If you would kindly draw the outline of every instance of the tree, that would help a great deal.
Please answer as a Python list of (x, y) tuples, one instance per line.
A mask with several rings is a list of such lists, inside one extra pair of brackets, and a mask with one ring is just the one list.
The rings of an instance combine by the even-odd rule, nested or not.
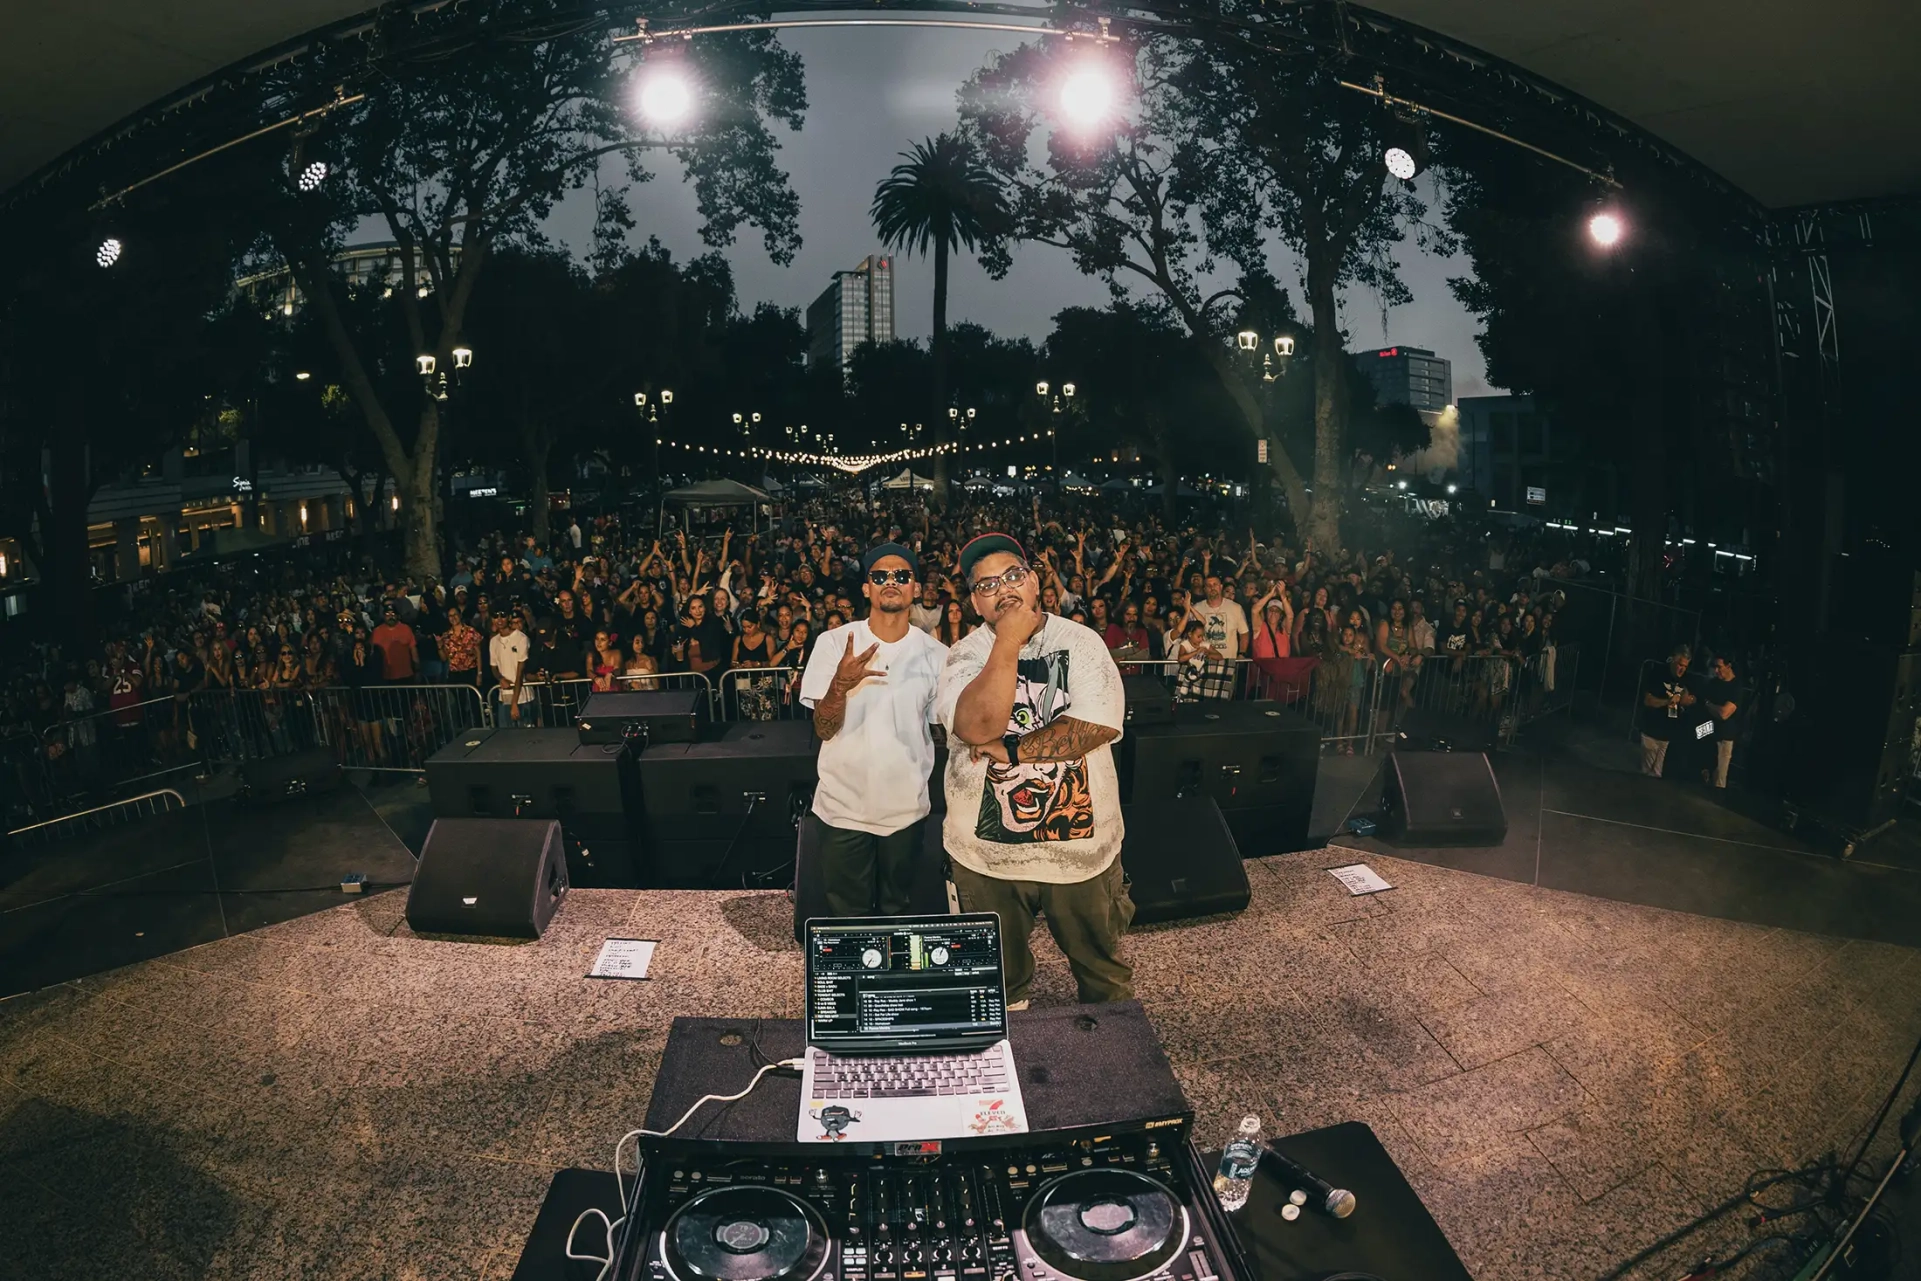
[[(769, 116), (797, 127), (805, 104), (799, 61), (766, 33), (722, 33), (674, 53), (698, 87), (697, 124), (674, 136), (636, 133), (624, 107), (641, 71), (617, 71), (605, 33), (592, 25), (537, 39), (491, 39), (492, 16), (482, 16), (474, 49), (433, 61), (395, 63), (357, 106), (339, 111), (337, 166), (319, 192), (281, 198), (278, 240), (338, 359), (342, 383), (378, 444), (400, 495), (407, 567), (417, 576), (438, 573), (436, 480), (446, 408), (431, 385), (396, 395), (382, 386), (384, 373), (410, 368), (416, 356), (432, 356), (440, 373), (453, 369), (453, 349), (463, 343), (475, 289), (496, 250), (512, 245), (541, 246), (540, 222), (565, 194), (600, 178), (604, 156), (624, 155), (627, 183), (649, 177), (639, 158), (645, 149), (666, 149), (680, 160), (696, 189), (708, 243), (726, 245), (743, 222), (759, 226), (771, 257), (788, 262), (798, 242), (796, 197), (776, 164)], [(355, 291), (330, 271), (331, 252), (348, 230), (369, 218), (382, 221), (396, 244), (397, 282), (388, 301), (405, 339), (382, 346), (366, 345), (341, 314)], [(618, 187), (598, 191), (601, 230), (631, 225)], [(476, 22), (450, 11), (416, 15), (415, 22)], [(497, 20), (525, 30), (527, 4)], [(536, 0), (566, 17), (561, 0)]]
[(869, 214), (885, 246), (924, 256), (931, 252), (934, 263), (933, 324), (931, 342), (932, 375), (930, 419), (937, 451), (933, 460), (936, 503), (945, 505), (947, 498), (947, 455), (939, 446), (948, 443), (947, 426), (949, 357), (947, 323), (950, 254), (957, 245), (974, 253), (982, 241), (998, 234), (1008, 212), (1000, 184), (970, 137), (947, 131), (913, 146), (877, 188)]
[(84, 640), (92, 625), (87, 509), (100, 486), (160, 457), (195, 422), (216, 413), (214, 364), (206, 323), (225, 298), (239, 241), (234, 221), (177, 189), (152, 191), (122, 214), (142, 232), (105, 271), (93, 261), (98, 239), (76, 237), (72, 225), (10, 225), (16, 243), (43, 245), (49, 252), (14, 255), (0, 281), (0, 531), (19, 540), (39, 574), (53, 628)]
[[(1089, 143), (1064, 130), (1049, 131), (1044, 165), (1031, 162), (1030, 141), (1044, 121), (1032, 105), (1084, 56), (1079, 46), (1026, 46), (996, 58), (963, 88), (963, 117), (1009, 190), (1013, 214), (1008, 238), (1065, 247), (1083, 271), (1103, 277), (1117, 290), (1142, 285), (1164, 300), (1231, 397), (1250, 436), (1261, 436), (1267, 417), (1258, 373), (1234, 355), (1231, 306), (1264, 282), (1270, 237), (1300, 255), (1316, 340), (1311, 349), (1315, 411), (1312, 503), (1297, 451), (1274, 441), (1268, 457), (1298, 523), (1326, 549), (1337, 549), (1346, 464), (1347, 376), (1335, 301), (1342, 285), (1362, 283), (1399, 302), (1407, 297), (1387, 251), (1425, 212), (1408, 188), (1391, 183), (1379, 160), (1386, 121), (1369, 100), (1336, 85), (1340, 68), (1305, 56), (1279, 55), (1247, 43), (1149, 35), (1130, 51), (1136, 103), (1110, 134)], [(1293, 7), (1278, 13), (1254, 0), (1215, 0), (1214, 11), (1258, 35), (1284, 37), (1323, 17)], [(1201, 281), (1225, 258), (1243, 272), (1237, 284), (1207, 294)], [(989, 269), (1007, 270), (1005, 245), (988, 245)], [(1436, 228), (1424, 231), (1431, 247), (1446, 247)]]
[(557, 443), (578, 433), (600, 402), (614, 399), (607, 369), (592, 359), (598, 316), (585, 271), (563, 253), (501, 250), (472, 298), (468, 327), (476, 350), (481, 353), (461, 394), (478, 431), (511, 444), (509, 451), (526, 469), (534, 538), (544, 547), (551, 544), (550, 501), (551, 461)]

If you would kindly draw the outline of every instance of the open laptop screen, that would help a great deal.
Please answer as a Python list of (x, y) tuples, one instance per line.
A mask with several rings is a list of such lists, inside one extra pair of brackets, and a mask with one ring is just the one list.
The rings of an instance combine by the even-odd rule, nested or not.
[(809, 1044), (834, 1053), (982, 1048), (1006, 1036), (1006, 1016), (998, 917), (992, 914), (942, 916), (811, 920), (807, 924), (807, 1015)]

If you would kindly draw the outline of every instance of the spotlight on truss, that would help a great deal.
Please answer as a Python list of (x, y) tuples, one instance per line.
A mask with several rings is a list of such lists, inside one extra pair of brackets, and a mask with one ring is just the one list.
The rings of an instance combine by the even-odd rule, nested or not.
[(1594, 242), (1602, 247), (1613, 247), (1621, 238), (1625, 229), (1621, 219), (1612, 213), (1602, 212), (1592, 216), (1588, 223), (1588, 231)]
[(96, 251), (95, 260), (98, 266), (104, 269), (114, 266), (123, 254), (123, 244), (118, 238), (108, 237), (101, 242)]
[(323, 160), (314, 160), (305, 166), (299, 175), (297, 181), (298, 189), (303, 192), (310, 192), (316, 189), (325, 181), (329, 174), (329, 166)]
[(1384, 163), (1389, 173), (1394, 177), (1405, 181), (1413, 178), (1418, 171), (1418, 166), (1414, 157), (1407, 149), (1397, 146), (1386, 148), (1384, 155)]
[(642, 116), (652, 123), (664, 127), (671, 127), (684, 121), (692, 112), (694, 101), (692, 88), (687, 79), (679, 70), (661, 67), (646, 74), (641, 83), (638, 96), (638, 105)]

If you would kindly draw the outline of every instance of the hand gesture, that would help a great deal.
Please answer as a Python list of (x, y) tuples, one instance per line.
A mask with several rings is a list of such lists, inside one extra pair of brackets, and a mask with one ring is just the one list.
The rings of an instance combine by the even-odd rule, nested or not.
[(868, 678), (877, 678), (886, 676), (885, 671), (868, 668), (867, 664), (878, 652), (878, 642), (856, 655), (854, 648), (854, 639), (850, 634), (845, 652), (837, 667), (832, 683), (833, 690), (844, 695), (850, 694)]
[(970, 760), (976, 762), (983, 760), (990, 760), (1004, 765), (1009, 763), (1008, 752), (1003, 741), (993, 741), (989, 743), (969, 746)]
[(995, 636), (997, 640), (1004, 638), (1022, 646), (1045, 626), (1046, 616), (1037, 603), (1030, 606), (1025, 604), (1019, 605), (1002, 614), (994, 625)]

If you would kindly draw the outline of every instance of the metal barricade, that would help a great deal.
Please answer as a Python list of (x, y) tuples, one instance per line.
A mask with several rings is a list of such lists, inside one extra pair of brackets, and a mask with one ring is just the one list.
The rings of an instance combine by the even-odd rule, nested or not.
[(145, 817), (184, 808), (186, 803), (181, 793), (171, 788), (164, 788), (11, 830), (6, 835), (15, 848), (33, 848)]
[(334, 748), (336, 757), (347, 769), (422, 772), (427, 759), (461, 734), (486, 724), (485, 711), (477, 687), (466, 684), (444, 685), (371, 685), (359, 688), (328, 687), (311, 691), (313, 712), (321, 740)]
[(191, 695), (187, 706), (187, 730), (201, 757), (209, 764), (231, 764), (286, 755), (330, 742), (328, 727), (316, 714), (311, 692), (292, 688), (220, 689), (198, 691)]
[(124, 786), (200, 767), (200, 759), (182, 722), (184, 711), (171, 695), (55, 721), (42, 734), (42, 749), (52, 797), (100, 796)]
[(1162, 681), (1177, 698), (1188, 700), (1245, 698), (1250, 696), (1249, 687), (1251, 659), (1241, 658), (1230, 661), (1211, 660), (1199, 663), (1174, 659), (1131, 659), (1119, 664), (1124, 676), (1150, 676)]
[(801, 669), (788, 667), (733, 669), (723, 674), (719, 687), (721, 717), (726, 720), (761, 721), (811, 719), (811, 710), (800, 704)]
[[(525, 728), (571, 728), (594, 688), (591, 677), (564, 680), (536, 680), (523, 686), (519, 717), (515, 717), (499, 688), (487, 691), (486, 722), (496, 728), (518, 725)], [(616, 689), (625, 690), (691, 690), (699, 692), (707, 699), (710, 717), (718, 718), (720, 712), (717, 692), (705, 674), (697, 672), (668, 672), (615, 678)]]
[(53, 781), (49, 770), (48, 745), (28, 727), (20, 726), (0, 733), (0, 814), (7, 822), (45, 819), (55, 812)]

